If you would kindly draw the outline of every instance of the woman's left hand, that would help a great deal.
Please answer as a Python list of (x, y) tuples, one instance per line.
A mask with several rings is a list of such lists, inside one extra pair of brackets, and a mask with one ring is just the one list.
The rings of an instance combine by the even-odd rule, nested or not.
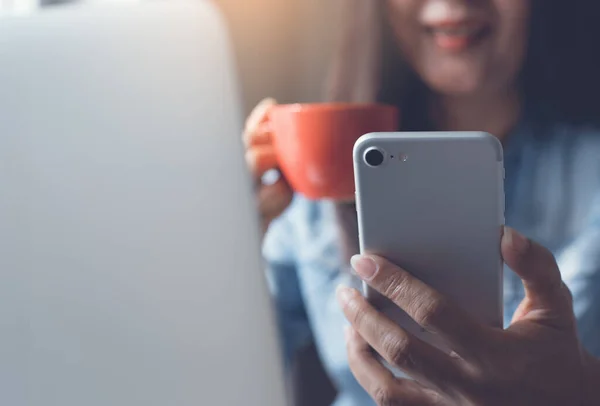
[[(356, 290), (345, 288), (338, 289), (338, 298), (351, 325), (347, 332), (348, 352), (351, 369), (359, 382), (380, 405), (484, 405), (488, 406), (523, 405), (583, 405), (585, 401), (585, 360), (577, 336), (570, 292), (562, 281), (556, 262), (549, 251), (507, 228), (501, 246), (504, 260), (522, 279), (527, 294), (517, 311), (510, 327), (506, 330), (492, 328), (481, 324), (441, 295), (403, 270), (381, 258), (373, 256), (353, 258), (353, 265), (358, 275), (372, 287), (392, 300), (424, 328), (442, 337), (455, 352), (449, 355), (412, 336), (370, 305)], [(374, 356), (373, 348), (390, 364), (403, 370), (416, 380), (398, 379)]]

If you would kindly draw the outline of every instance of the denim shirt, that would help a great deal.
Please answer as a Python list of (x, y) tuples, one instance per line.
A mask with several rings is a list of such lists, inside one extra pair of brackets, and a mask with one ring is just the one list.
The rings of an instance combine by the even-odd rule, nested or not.
[[(580, 337), (587, 350), (600, 357), (600, 131), (570, 127), (565, 125), (550, 127), (544, 131), (534, 131), (533, 126), (522, 123), (511, 135), (505, 149), (505, 164), (506, 224), (543, 244), (555, 254), (564, 280), (572, 292)], [(346, 321), (335, 299), (335, 287), (341, 283), (359, 288), (361, 284), (350, 272), (341, 252), (340, 237), (333, 204), (325, 201), (310, 201), (297, 195), (292, 204), (281, 217), (272, 223), (265, 238), (263, 252), (268, 265), (268, 278), (275, 301), (285, 354), (288, 362), (296, 349), (314, 340), (325, 368), (339, 391), (335, 406), (373, 405), (372, 401), (354, 379), (348, 365), (343, 330)], [(504, 296), (505, 325), (509, 324), (513, 314), (524, 295), (520, 279), (508, 269), (505, 269)]]

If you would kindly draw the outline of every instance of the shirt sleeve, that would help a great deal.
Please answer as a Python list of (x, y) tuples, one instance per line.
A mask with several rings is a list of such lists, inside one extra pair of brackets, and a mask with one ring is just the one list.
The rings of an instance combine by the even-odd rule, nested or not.
[(600, 192), (594, 204), (586, 226), (580, 235), (556, 257), (560, 267), (563, 279), (573, 294), (575, 316), (577, 317), (579, 335), (583, 345), (593, 356), (600, 357)]
[(286, 367), (289, 367), (293, 357), (297, 350), (311, 342), (313, 338), (303, 299), (297, 270), (294, 246), (296, 244), (293, 224), (290, 218), (290, 209), (279, 218), (273, 221), (268, 230), (263, 243), (263, 256), (266, 262), (266, 273), (267, 279), (274, 303)]

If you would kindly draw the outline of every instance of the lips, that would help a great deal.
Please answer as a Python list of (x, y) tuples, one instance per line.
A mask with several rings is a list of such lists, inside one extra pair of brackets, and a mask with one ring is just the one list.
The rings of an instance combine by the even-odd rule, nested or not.
[(430, 35), (431, 35), (436, 46), (443, 50), (454, 52), (464, 51), (478, 43), (489, 31), (486, 25), (472, 21), (442, 21), (434, 24), (429, 24), (425, 27)]
[(473, 47), (491, 32), (490, 16), (485, 7), (478, 2), (474, 2), (442, 0), (427, 0), (420, 11), (419, 20), (434, 43), (439, 49), (448, 52), (461, 52)]

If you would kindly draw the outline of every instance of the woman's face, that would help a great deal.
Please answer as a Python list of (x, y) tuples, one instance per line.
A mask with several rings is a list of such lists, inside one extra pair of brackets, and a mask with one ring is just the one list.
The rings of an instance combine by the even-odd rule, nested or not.
[(470, 95), (497, 91), (514, 85), (525, 56), (529, 22), (530, 0), (387, 0), (392, 26), (404, 57), (426, 84), (435, 92), (446, 95)]

